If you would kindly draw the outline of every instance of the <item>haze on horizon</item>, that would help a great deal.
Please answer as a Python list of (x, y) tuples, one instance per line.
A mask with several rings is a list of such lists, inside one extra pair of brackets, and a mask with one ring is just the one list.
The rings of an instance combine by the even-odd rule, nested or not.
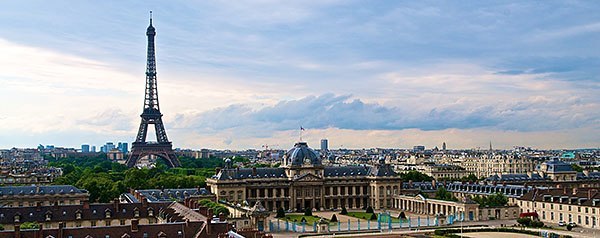
[(154, 12), (159, 98), (167, 133), (175, 148), (260, 149), (264, 143), (283, 149), (291, 147), (298, 138), (300, 125), (306, 129), (303, 138), (316, 148), (321, 138), (329, 138), (331, 148), (409, 148), (414, 145), (439, 146), (445, 141), (449, 148), (487, 148), (490, 140), (497, 149), (519, 145), (540, 148), (600, 148), (600, 3), (595, 1), (473, 1), (451, 2), (427, 1), (269, 1), (147, 1), (139, 2), (99, 1), (0, 1), (0, 83), (0, 148), (31, 147), (41, 144), (76, 147), (84, 143), (100, 146), (107, 141), (134, 141), (143, 102), (148, 10)]

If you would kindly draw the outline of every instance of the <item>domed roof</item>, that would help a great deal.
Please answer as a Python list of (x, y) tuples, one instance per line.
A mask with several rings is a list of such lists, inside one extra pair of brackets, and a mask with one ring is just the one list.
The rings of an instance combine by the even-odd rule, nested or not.
[(292, 166), (301, 166), (304, 164), (309, 165), (307, 164), (314, 165), (322, 165), (320, 156), (317, 152), (310, 148), (306, 142), (297, 142), (293, 148), (286, 152), (284, 156), (285, 160), (290, 162)]

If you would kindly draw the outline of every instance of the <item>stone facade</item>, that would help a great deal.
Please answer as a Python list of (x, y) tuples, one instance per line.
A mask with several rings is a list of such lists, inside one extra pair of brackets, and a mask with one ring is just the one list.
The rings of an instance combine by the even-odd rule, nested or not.
[(382, 160), (375, 166), (324, 166), (321, 161), (321, 157), (304, 142), (299, 142), (284, 155), (281, 168), (231, 168), (230, 161), (226, 161), (227, 168), (217, 171), (216, 175), (207, 179), (207, 183), (210, 187), (212, 193), (216, 195), (218, 200), (225, 200), (231, 203), (247, 204), (251, 206), (260, 201), (267, 210), (274, 211), (281, 206), (286, 210), (323, 209), (340, 209), (344, 207), (352, 209), (362, 209), (368, 206), (378, 209), (393, 208), (393, 195), (399, 194), (401, 181), (391, 167)]

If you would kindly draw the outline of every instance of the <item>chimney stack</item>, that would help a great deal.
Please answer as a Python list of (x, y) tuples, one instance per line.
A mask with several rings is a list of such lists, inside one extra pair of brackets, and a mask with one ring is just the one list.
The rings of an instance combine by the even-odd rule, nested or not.
[(90, 204), (89, 201), (85, 200), (87, 201), (83, 201), (83, 209), (89, 209), (90, 208)]
[(119, 211), (119, 199), (117, 198), (116, 197), (113, 201), (113, 205), (116, 213), (117, 212)]
[(254, 167), (252, 169), (252, 175), (255, 176), (257, 175), (257, 169), (258, 168)]

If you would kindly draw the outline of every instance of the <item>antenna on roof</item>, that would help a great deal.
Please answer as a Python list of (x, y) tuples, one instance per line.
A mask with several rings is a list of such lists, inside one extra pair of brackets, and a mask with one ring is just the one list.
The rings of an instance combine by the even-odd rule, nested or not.
[(152, 11), (149, 12), (150, 16), (150, 26), (152, 23)]

